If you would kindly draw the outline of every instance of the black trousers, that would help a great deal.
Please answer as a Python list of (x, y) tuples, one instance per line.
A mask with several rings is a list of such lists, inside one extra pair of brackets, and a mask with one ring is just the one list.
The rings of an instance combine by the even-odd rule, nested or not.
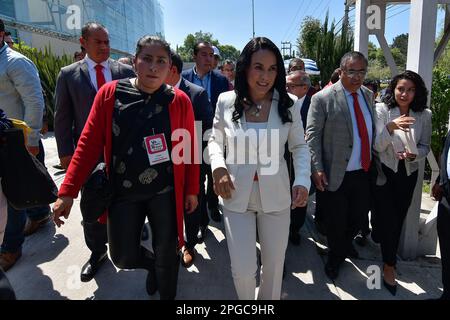
[(441, 201), (438, 207), (437, 228), (438, 235), (441, 254), (442, 272), (443, 294), (442, 298), (446, 299), (450, 299), (450, 208), (444, 206)]
[(390, 266), (395, 266), (397, 259), (396, 257), (403, 224), (409, 208), (412, 198), (417, 180), (417, 171), (407, 177), (404, 161), (399, 161), (398, 169), (396, 173), (384, 165), (381, 166), (388, 181), (382, 186), (377, 186), (375, 190), (376, 222), (376, 232), (379, 239), (384, 263)]
[[(177, 286), (179, 259), (177, 248), (178, 241), (177, 236), (175, 198), (173, 191), (163, 194), (157, 195), (147, 200), (122, 199), (114, 202), (109, 211), (108, 223), (109, 249), (113, 263), (120, 269), (131, 269), (142, 268), (155, 273), (158, 289), (162, 300), (170, 300), (175, 298)], [(147, 216), (152, 232), (152, 241), (154, 252), (154, 258), (150, 251), (141, 245), (141, 232)]]
[(85, 221), (83, 223), (83, 230), (84, 234), (85, 242), (87, 246), (91, 252), (91, 257), (94, 259), (106, 253), (107, 249), (106, 244), (108, 242), (107, 229), (107, 225), (96, 222), (89, 223)]
[(184, 214), (185, 224), (186, 241), (185, 245), (187, 249), (193, 249), (197, 243), (197, 236), (199, 229), (200, 225), (205, 226), (209, 225), (209, 219), (207, 209), (207, 200), (205, 194), (205, 184), (206, 170), (209, 165), (201, 164), (200, 171), (200, 192), (198, 196), (198, 202), (199, 204), (195, 210), (195, 211), (189, 214), (186, 213)]
[(368, 212), (370, 203), (369, 173), (361, 170), (346, 172), (341, 186), (335, 191), (327, 191), (325, 208), (327, 213), (327, 238), (330, 251), (329, 254), (329, 261), (332, 265), (339, 266), (345, 259), (351, 247), (353, 239), (359, 230), (363, 216)]

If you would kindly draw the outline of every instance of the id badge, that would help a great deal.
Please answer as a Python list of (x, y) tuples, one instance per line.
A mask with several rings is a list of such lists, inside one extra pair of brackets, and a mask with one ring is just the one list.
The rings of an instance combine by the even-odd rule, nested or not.
[(144, 140), (150, 164), (152, 166), (169, 161), (170, 161), (170, 158), (165, 137), (163, 133), (151, 136), (145, 137)]

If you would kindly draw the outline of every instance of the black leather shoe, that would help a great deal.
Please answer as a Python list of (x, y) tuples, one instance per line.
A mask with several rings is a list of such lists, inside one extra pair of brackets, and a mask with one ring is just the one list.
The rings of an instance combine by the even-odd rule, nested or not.
[(206, 234), (207, 226), (200, 226), (200, 228), (198, 234), (197, 233), (198, 242), (197, 242), (198, 244), (203, 243), (206, 236)]
[(362, 247), (366, 246), (367, 242), (367, 236), (362, 234), (363, 233), (359, 233), (355, 238), (355, 243)]
[(141, 239), (143, 241), (147, 241), (149, 238), (149, 231), (147, 225), (144, 225), (142, 230)]
[(333, 265), (328, 262), (327, 262), (324, 269), (325, 273), (330, 280), (336, 280), (339, 274), (339, 267)]
[(397, 285), (395, 284), (396, 285), (392, 285), (388, 284), (383, 278), (383, 284), (386, 289), (394, 296), (396, 295), (397, 289)]
[(301, 241), (301, 237), (299, 233), (293, 233), (293, 232), (289, 234), (289, 241), (290, 241), (292, 245), (297, 246), (299, 246)]
[(146, 280), (146, 290), (149, 296), (154, 295), (157, 291), (158, 290), (155, 272), (155, 270), (151, 270), (153, 271), (149, 271)]
[(85, 264), (82, 268), (80, 278), (82, 282), (88, 282), (93, 279), (95, 275), (100, 267), (105, 261), (107, 257), (107, 253), (105, 251), (105, 253), (99, 256), (94, 256), (92, 255), (90, 259)]
[(216, 206), (215, 208), (209, 209), (210, 213), (210, 216), (212, 220), (216, 222), (220, 222), (221, 220), (221, 215), (219, 210)]

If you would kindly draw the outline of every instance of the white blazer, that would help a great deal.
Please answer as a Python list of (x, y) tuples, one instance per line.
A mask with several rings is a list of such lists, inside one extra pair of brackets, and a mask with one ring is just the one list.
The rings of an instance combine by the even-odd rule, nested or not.
[[(220, 94), (217, 104), (215, 116), (213, 123), (212, 134), (209, 140), (208, 147), (212, 170), (222, 167), (227, 169), (235, 188), (230, 199), (219, 198), (220, 203), (230, 211), (246, 213), (256, 172), (258, 175), (263, 212), (274, 212), (284, 210), (291, 205), (291, 192), (289, 176), (286, 162), (284, 158), (285, 143), (288, 142), (289, 149), (292, 153), (295, 173), (294, 186), (303, 186), (309, 190), (310, 186), (310, 153), (304, 138), (304, 131), (302, 125), (300, 113), (301, 105), (294, 96), (290, 96), (295, 103), (290, 109), (292, 117), (292, 122), (283, 124), (278, 113), (279, 94), (275, 89), (267, 125), (267, 129), (260, 132), (258, 140), (254, 131), (248, 130), (245, 114), (235, 123), (232, 118), (236, 96), (234, 90)], [(226, 160), (224, 154), (226, 148)]]

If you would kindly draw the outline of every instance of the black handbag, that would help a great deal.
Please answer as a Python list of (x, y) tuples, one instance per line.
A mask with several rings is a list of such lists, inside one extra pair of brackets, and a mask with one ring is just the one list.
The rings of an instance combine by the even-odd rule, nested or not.
[[(145, 123), (151, 110), (157, 99), (149, 99), (145, 107), (141, 108), (136, 118), (135, 124), (123, 143), (122, 144), (117, 157), (113, 168), (110, 172), (110, 177), (109, 179), (106, 170), (106, 164), (103, 162), (99, 163), (92, 173), (83, 187), (81, 191), (80, 207), (83, 218), (87, 223), (91, 223), (97, 221), (107, 209), (108, 209), (112, 202), (114, 194), (114, 185), (113, 181), (114, 177), (114, 173), (129, 148), (130, 144), (135, 137), (139, 130)], [(147, 114), (143, 115), (146, 110)]]
[(53, 180), (44, 165), (35, 157), (28, 152), (25, 146), (23, 133), (22, 129), (13, 128), (4, 130), (1, 136), (2, 141), (0, 149), (0, 163), (2, 179), (2, 188), (10, 206), (17, 210), (21, 210), (44, 206), (56, 201), (58, 190)]

